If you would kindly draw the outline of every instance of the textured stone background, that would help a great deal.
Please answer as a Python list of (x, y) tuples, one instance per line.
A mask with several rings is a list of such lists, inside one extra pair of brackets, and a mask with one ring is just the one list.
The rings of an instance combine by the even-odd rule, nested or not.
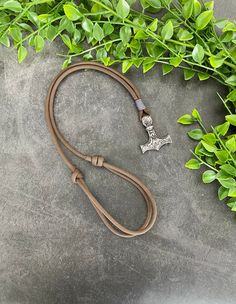
[[(160, 135), (171, 134), (174, 143), (158, 152), (153, 152), (142, 155), (138, 146), (147, 140), (146, 134), (138, 120), (129, 95), (114, 81), (101, 74), (88, 71), (68, 78), (61, 87), (57, 99), (56, 116), (65, 135), (83, 151), (91, 154), (100, 152), (109, 161), (135, 174), (145, 182), (155, 195), (159, 211), (159, 218), (151, 232), (144, 236), (128, 240), (118, 238), (107, 231), (86, 197), (70, 180), (70, 173), (61, 161), (52, 144), (44, 120), (44, 101), (49, 83), (60, 69), (63, 60), (55, 54), (61, 51), (61, 46), (53, 43), (40, 55), (31, 54), (23, 64), (17, 65), (15, 50), (0, 49), (0, 179), (0, 304), (71, 304), (76, 303), (93, 304), (171, 304), (236, 303), (236, 218), (223, 203), (217, 200), (216, 185), (203, 185), (200, 179), (200, 172), (194, 173), (185, 169), (183, 163), (190, 158), (189, 149), (193, 144), (185, 135), (187, 128), (176, 124), (176, 118), (196, 107), (201, 111), (208, 126), (221, 122), (224, 109), (216, 95), (216, 90), (224, 94), (224, 89), (212, 80), (201, 83), (197, 81), (183, 82), (181, 71), (175, 71), (163, 78), (158, 67), (145, 75), (133, 69), (127, 76), (137, 85), (145, 102), (150, 109), (154, 120), (154, 124)], [(78, 161), (91, 189), (103, 204), (125, 224), (135, 227), (142, 222), (145, 211), (140, 194), (132, 187), (113, 175)], [(216, 12), (218, 16), (235, 18), (236, 0), (216, 0)]]

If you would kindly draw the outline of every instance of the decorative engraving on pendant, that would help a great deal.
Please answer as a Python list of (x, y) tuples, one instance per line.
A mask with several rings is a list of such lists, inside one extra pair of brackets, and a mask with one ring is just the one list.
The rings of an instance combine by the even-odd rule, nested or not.
[(147, 115), (142, 118), (142, 123), (146, 129), (147, 132), (149, 136), (149, 140), (146, 144), (142, 145), (140, 145), (142, 152), (143, 153), (150, 150), (157, 150), (157, 151), (164, 145), (172, 142), (170, 135), (162, 139), (158, 138), (154, 129), (152, 120), (151, 116)]

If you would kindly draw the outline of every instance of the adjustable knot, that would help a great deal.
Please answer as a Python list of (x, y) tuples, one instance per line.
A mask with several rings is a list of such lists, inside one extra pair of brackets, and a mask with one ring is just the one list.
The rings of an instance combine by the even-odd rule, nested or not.
[(95, 156), (91, 156), (91, 162), (93, 166), (101, 167), (103, 166), (104, 158), (104, 157), (97, 155), (93, 155)]
[(77, 179), (82, 179), (83, 177), (82, 173), (76, 168), (72, 174), (72, 178), (71, 176), (72, 180), (72, 182), (75, 183), (77, 182)]

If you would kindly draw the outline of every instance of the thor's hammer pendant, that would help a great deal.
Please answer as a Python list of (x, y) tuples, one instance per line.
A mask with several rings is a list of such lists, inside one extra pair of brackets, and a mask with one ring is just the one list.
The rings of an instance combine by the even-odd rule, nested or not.
[(142, 118), (142, 123), (146, 129), (147, 132), (149, 136), (149, 140), (146, 144), (142, 145), (140, 145), (142, 152), (143, 153), (150, 150), (157, 150), (157, 151), (164, 145), (172, 142), (170, 135), (162, 139), (158, 138), (154, 129), (152, 120), (151, 116), (147, 115)]

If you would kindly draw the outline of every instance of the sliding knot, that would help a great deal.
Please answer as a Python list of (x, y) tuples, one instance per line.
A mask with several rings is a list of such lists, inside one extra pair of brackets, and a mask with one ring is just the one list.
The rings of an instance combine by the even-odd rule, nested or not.
[(71, 182), (76, 183), (78, 179), (82, 179), (83, 177), (82, 173), (76, 168), (72, 174), (72, 178), (71, 176), (72, 180), (73, 181)]
[(96, 155), (95, 155), (91, 157), (91, 162), (93, 166), (101, 167), (103, 166), (104, 158), (104, 157)]

